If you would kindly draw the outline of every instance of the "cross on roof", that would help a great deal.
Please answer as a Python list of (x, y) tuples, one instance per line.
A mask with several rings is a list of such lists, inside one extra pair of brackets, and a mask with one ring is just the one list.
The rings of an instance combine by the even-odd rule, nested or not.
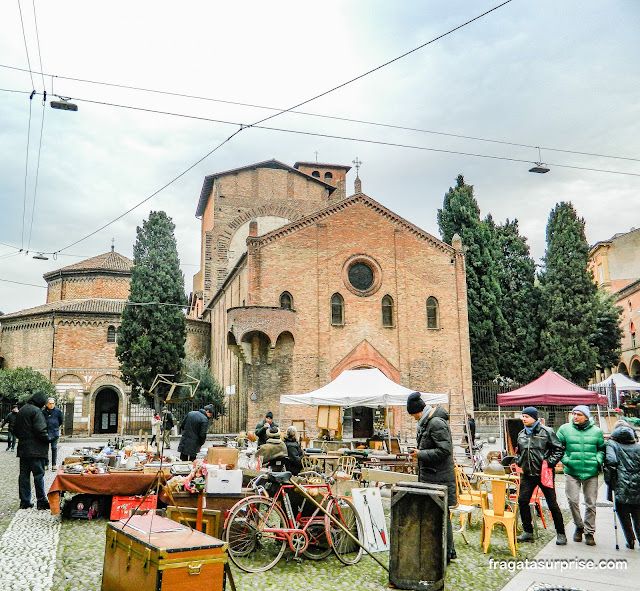
[(356, 159), (352, 161), (356, 168), (356, 176), (359, 176), (359, 167), (364, 163), (357, 158), (359, 157), (356, 157)]

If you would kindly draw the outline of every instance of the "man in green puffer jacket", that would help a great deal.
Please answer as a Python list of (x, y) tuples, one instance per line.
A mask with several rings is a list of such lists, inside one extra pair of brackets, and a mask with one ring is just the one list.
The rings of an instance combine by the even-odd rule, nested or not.
[[(565, 453), (562, 459), (566, 479), (565, 484), (565, 489), (576, 528), (573, 538), (574, 542), (581, 542), (584, 534), (585, 543), (590, 546), (596, 545), (594, 537), (596, 516), (596, 504), (598, 488), (598, 471), (604, 460), (605, 443), (602, 431), (593, 423), (588, 406), (580, 405), (574, 408), (572, 412), (572, 421), (561, 426), (557, 433), (558, 438), (565, 447)], [(585, 506), (584, 520), (580, 513), (580, 492), (582, 488)]]

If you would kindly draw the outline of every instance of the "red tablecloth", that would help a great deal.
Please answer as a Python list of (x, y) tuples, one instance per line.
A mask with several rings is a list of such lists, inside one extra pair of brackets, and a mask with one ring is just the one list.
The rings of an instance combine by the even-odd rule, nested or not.
[(65, 474), (61, 466), (48, 492), (48, 498), (53, 516), (60, 513), (60, 491), (88, 493), (99, 495), (138, 495), (145, 494), (156, 478), (156, 474), (133, 473), (97, 474)]

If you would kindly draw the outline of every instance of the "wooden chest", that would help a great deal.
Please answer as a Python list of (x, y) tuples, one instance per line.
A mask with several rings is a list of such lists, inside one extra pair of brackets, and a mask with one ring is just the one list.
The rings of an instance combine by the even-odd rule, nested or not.
[(126, 526), (121, 522), (109, 523), (106, 535), (106, 544), (101, 591), (222, 591), (224, 587), (224, 565), (226, 561), (226, 544), (222, 541), (162, 517), (146, 515), (134, 515)]

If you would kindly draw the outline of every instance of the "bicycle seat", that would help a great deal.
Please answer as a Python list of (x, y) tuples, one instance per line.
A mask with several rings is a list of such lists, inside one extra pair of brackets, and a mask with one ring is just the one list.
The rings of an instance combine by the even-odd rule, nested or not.
[(291, 471), (284, 471), (286, 472), (269, 473), (267, 478), (269, 482), (271, 482), (280, 485), (288, 484), (292, 475)]

